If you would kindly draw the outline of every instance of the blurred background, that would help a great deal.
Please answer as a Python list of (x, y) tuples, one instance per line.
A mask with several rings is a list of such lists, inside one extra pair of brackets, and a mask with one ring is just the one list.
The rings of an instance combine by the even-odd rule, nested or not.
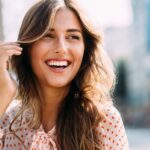
[[(111, 57), (113, 61), (116, 68), (117, 78), (117, 82), (115, 91), (114, 96), (114, 103), (121, 113), (123, 118), (124, 123), (126, 128), (130, 146), (131, 150), (150, 150), (150, 83), (150, 0), (85, 0), (78, 0), (87, 12), (91, 20), (95, 25), (97, 29), (103, 36), (103, 45)], [(22, 20), (25, 13), (31, 5), (38, 0), (0, 0), (0, 40), (9, 41), (16, 41), (19, 28)]]

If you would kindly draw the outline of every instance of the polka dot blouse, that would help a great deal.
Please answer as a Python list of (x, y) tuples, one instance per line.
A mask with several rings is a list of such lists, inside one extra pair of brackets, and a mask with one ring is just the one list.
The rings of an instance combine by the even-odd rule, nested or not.
[[(14, 123), (12, 127), (15, 131), (16, 137), (9, 129), (9, 125), (10, 123), (13, 119), (15, 115), (16, 110), (18, 109), (20, 105), (19, 101), (14, 100), (10, 105), (7, 110), (6, 112), (0, 120), (0, 150), (59, 150), (56, 138), (55, 130), (54, 126), (47, 134), (44, 130), (42, 124), (39, 129), (32, 129), (28, 127), (28, 122), (31, 116), (31, 112), (28, 111), (24, 112), (24, 113), (20, 119), (22, 119), (21, 123), (21, 125), (19, 120)], [(102, 147), (102, 150), (129, 150), (127, 138), (122, 120), (120, 115), (118, 111), (112, 106), (110, 107), (105, 109), (106, 117), (106, 118), (99, 123), (96, 127), (96, 131), (99, 137), (99, 142)]]

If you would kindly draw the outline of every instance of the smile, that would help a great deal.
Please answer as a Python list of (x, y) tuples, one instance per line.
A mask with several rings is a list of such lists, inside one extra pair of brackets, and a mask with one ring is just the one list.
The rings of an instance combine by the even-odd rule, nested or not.
[(57, 72), (63, 72), (65, 68), (66, 69), (71, 63), (71, 62), (67, 60), (47, 60), (46, 63), (50, 68), (52, 71)]

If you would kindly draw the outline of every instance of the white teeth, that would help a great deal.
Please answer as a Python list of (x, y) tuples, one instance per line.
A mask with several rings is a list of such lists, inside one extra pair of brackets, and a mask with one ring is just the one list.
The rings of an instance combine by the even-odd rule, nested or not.
[(49, 61), (46, 63), (50, 66), (68, 66), (68, 62), (66, 61)]

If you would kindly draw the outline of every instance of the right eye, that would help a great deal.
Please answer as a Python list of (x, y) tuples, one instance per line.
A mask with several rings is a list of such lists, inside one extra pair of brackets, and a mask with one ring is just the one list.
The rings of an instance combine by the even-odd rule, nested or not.
[(47, 35), (46, 33), (44, 37), (49, 38), (54, 38), (54, 35), (49, 33), (47, 33)]

